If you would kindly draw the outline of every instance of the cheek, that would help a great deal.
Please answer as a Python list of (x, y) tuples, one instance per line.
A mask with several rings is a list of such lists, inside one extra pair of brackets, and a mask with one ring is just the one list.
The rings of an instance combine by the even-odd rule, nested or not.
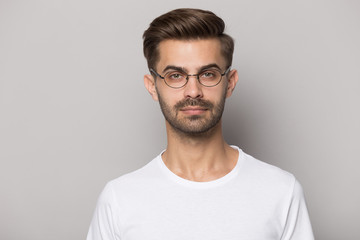
[(172, 89), (165, 89), (168, 91), (164, 91), (164, 89), (159, 89), (161, 88), (157, 89), (157, 95), (159, 99), (159, 101), (161, 101), (163, 105), (165, 105), (169, 107), (171, 107), (173, 106), (180, 101), (183, 100), (183, 95), (179, 92), (181, 91), (172, 91)]
[(215, 103), (217, 103), (221, 101), (226, 95), (226, 90), (225, 86), (221, 85), (219, 85), (217, 86), (212, 88), (208, 88), (207, 91), (204, 91), (204, 99), (207, 100), (211, 101)]

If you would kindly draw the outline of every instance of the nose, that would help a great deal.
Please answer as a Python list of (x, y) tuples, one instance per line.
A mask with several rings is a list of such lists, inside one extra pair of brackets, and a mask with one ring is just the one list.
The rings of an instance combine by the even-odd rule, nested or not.
[(197, 76), (191, 75), (189, 75), (188, 78), (189, 78), (187, 84), (185, 85), (184, 94), (186, 98), (201, 98), (203, 97), (202, 86), (199, 82), (197, 78)]

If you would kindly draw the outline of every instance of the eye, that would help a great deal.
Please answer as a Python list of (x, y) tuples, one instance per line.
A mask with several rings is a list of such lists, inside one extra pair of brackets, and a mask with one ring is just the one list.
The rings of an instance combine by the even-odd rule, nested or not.
[(177, 72), (171, 72), (167, 74), (166, 73), (166, 78), (170, 80), (181, 80), (185, 77), (183, 73)]
[(200, 74), (200, 78), (210, 79), (216, 77), (216, 73), (217, 72), (213, 71), (208, 70), (208, 71), (203, 72)]

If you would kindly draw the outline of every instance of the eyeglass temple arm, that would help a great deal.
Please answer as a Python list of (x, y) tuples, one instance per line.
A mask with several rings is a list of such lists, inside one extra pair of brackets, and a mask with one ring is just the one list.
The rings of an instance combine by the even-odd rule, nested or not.
[(231, 67), (231, 66), (229, 66), (226, 71), (222, 74), (220, 75), (223, 76), (225, 75), (230, 71)]
[(148, 70), (153, 73), (157, 76), (163, 79), (165, 78), (159, 74), (154, 70), (151, 68)]

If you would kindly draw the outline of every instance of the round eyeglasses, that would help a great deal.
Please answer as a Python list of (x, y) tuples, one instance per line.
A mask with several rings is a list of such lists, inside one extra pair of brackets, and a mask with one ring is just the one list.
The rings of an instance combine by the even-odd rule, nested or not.
[(181, 88), (186, 85), (188, 81), (190, 76), (196, 76), (197, 79), (201, 85), (208, 87), (213, 87), (219, 84), (222, 79), (223, 76), (227, 74), (230, 70), (230, 66), (229, 66), (224, 73), (221, 73), (219, 69), (207, 69), (197, 74), (193, 74), (191, 75), (179, 70), (173, 70), (168, 72), (163, 76), (157, 73), (154, 69), (150, 69), (150, 72), (154, 73), (154, 74), (162, 79), (164, 79), (164, 81), (169, 87), (174, 88)]

